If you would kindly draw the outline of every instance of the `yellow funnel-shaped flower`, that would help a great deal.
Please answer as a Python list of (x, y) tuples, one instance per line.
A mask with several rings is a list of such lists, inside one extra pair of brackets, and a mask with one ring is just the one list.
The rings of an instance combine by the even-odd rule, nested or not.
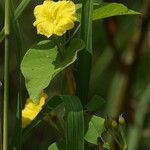
[(62, 36), (67, 30), (69, 30), (74, 27), (74, 23), (76, 20), (76, 13), (75, 4), (71, 1), (64, 1), (66, 0), (56, 2), (48, 0), (45, 0), (42, 5), (39, 5), (35, 7), (34, 11), (34, 15), (36, 19), (36, 20), (33, 24), (37, 29), (37, 33), (40, 34), (44, 35), (49, 38), (50, 36), (54, 34), (58, 36)]
[(43, 105), (45, 104), (45, 101), (47, 98), (48, 97), (46, 93), (42, 92), (39, 99), (40, 99), (39, 104), (35, 105), (33, 101), (31, 99), (27, 99), (27, 101), (23, 110), (22, 111), (22, 128), (24, 128), (28, 125), (30, 124), (30, 123), (37, 115), (41, 110)]

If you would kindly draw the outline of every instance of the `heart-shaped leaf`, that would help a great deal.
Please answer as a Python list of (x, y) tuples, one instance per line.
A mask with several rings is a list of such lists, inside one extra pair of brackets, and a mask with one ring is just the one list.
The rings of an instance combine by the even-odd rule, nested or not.
[(21, 70), (25, 78), (25, 81), (28, 92), (31, 99), (36, 103), (38, 103), (39, 99), (40, 92), (48, 86), (53, 78), (59, 73), (76, 60), (77, 56), (77, 52), (84, 48), (84, 43), (82, 40), (78, 39), (73, 39), (66, 50), (65, 50), (63, 58), (62, 58), (57, 49), (57, 46), (52, 42), (48, 40), (43, 41), (39, 43), (33, 47), (28, 50), (23, 59), (21, 65)]

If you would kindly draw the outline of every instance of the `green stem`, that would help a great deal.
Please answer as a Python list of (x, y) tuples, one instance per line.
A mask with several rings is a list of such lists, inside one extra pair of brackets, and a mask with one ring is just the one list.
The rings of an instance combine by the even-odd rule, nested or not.
[(76, 35), (80, 28), (80, 24), (79, 24), (73, 33), (67, 40), (64, 45), (66, 45), (72, 40), (70, 39), (74, 39), (72, 38)]
[(58, 46), (58, 51), (62, 58), (63, 60), (64, 58), (64, 49), (62, 44), (57, 42), (56, 41), (57, 48)]
[(58, 36), (53, 36), (52, 39), (57, 46), (58, 50), (59, 53), (62, 59), (64, 59), (64, 46), (61, 41), (61, 38), (57, 37)]
[(9, 49), (8, 43), (9, 43), (8, 39), (5, 39), (5, 60), (4, 65), (5, 63), (4, 67), (4, 71), (5, 69), (4, 74), (4, 108), (3, 108), (4, 110), (3, 115), (4, 113), (3, 120), (3, 149), (6, 150), (7, 150), (8, 134), (7, 136), (8, 132), (7, 134), (8, 128), (8, 92), (9, 94), (8, 87), (9, 89), (8, 80), (8, 47)]
[(2, 134), (3, 136), (2, 131), (2, 95), (1, 91), (2, 89), (2, 84), (0, 80), (0, 150), (2, 150), (2, 138), (3, 140)]
[(77, 94), (81, 100), (83, 105), (86, 105), (88, 97), (89, 83), (91, 67), (92, 53), (92, 16), (93, 4), (93, 0), (82, 0), (82, 9), (81, 26), (81, 38), (84, 40), (85, 44), (85, 49), (80, 52), (79, 51), (78, 60), (78, 66), (77, 71), (78, 69), (77, 76)]
[(13, 17), (12, 23), (14, 42), (16, 53), (17, 70), (17, 79), (18, 79), (17, 81), (18, 85), (17, 89), (18, 93), (17, 100), (16, 117), (14, 132), (13, 135), (14, 133), (12, 140), (12, 149), (15, 150), (20, 150), (21, 148), (22, 131), (22, 118), (21, 114), (22, 110), (21, 112), (22, 106), (22, 77), (20, 69), (20, 65), (22, 58), (22, 45), (21, 36), (20, 32), (19, 23), (17, 19), (15, 20), (14, 14), (15, 10), (14, 7), (13, 0), (11, 0), (11, 4), (12, 19)]
[(8, 103), (9, 87), (9, 82), (8, 84), (9, 76), (8, 78), (9, 74), (9, 42), (10, 26), (10, 2), (9, 0), (5, 0), (5, 22), (4, 26), (5, 30), (5, 53), (4, 60), (5, 58), (4, 63), (4, 110), (3, 114), (4, 113), (3, 119), (4, 117), (3, 124), (3, 150), (7, 150), (8, 146)]

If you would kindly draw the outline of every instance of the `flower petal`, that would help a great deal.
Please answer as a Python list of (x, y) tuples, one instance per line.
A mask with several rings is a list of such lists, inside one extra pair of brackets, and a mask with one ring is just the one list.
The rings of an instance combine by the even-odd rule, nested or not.
[(52, 34), (57, 34), (55, 35), (61, 36), (68, 30), (72, 29), (74, 27), (74, 23), (76, 20), (75, 4), (71, 1), (64, 1), (66, 0), (56, 2), (48, 0), (45, 0), (42, 5), (39, 5), (35, 7), (34, 11), (34, 15), (36, 19), (36, 20), (33, 24), (37, 29), (37, 33), (40, 34), (44, 35), (49, 38)]

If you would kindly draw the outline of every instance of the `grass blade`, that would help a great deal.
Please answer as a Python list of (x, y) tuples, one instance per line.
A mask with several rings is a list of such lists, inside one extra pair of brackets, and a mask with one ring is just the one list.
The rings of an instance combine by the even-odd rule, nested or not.
[(30, 2), (32, 0), (22, 0), (18, 7), (16, 9), (14, 15), (14, 20), (17, 20), (18, 18), (22, 13), (27, 6)]
[(79, 99), (77, 97), (73, 96), (63, 96), (61, 97), (64, 103), (67, 114), (66, 119), (66, 131), (65, 129), (66, 135), (66, 150), (84, 150), (84, 124), (83, 109)]
[(81, 100), (81, 101), (84, 106), (87, 102), (89, 86), (90, 73), (91, 69), (92, 51), (92, 16), (93, 4), (93, 0), (83, 0), (82, 3), (82, 8), (81, 25), (81, 39), (83, 39), (85, 43), (85, 49), (80, 52), (78, 56), (78, 68), (77, 77), (77, 94)]

